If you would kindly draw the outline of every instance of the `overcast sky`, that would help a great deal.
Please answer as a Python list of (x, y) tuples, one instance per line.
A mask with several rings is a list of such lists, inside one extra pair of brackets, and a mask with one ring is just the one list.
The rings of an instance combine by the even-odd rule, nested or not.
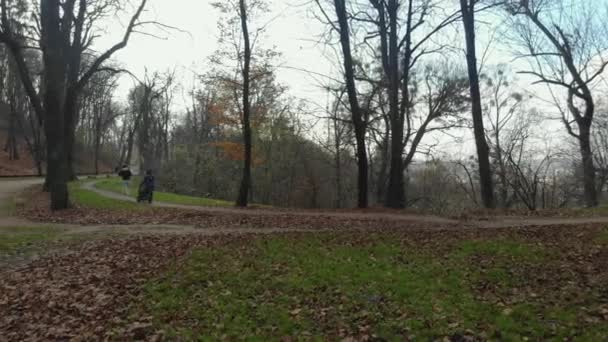
[[(145, 20), (152, 19), (180, 29), (188, 33), (177, 32), (161, 33), (166, 39), (158, 39), (136, 34), (129, 43), (128, 47), (115, 56), (115, 60), (139, 76), (143, 76), (145, 68), (152, 71), (176, 70), (186, 89), (190, 86), (195, 75), (204, 73), (209, 57), (217, 48), (217, 23), (219, 12), (210, 5), (211, 0), (149, 0), (148, 10), (144, 16)], [(268, 27), (265, 46), (275, 45), (282, 56), (277, 63), (282, 66), (278, 71), (278, 80), (290, 87), (290, 94), (321, 106), (325, 105), (328, 96), (320, 89), (320, 82), (327, 80), (322, 77), (314, 77), (304, 72), (291, 69), (295, 68), (312, 71), (316, 73), (340, 78), (334, 66), (336, 62), (330, 49), (316, 42), (326, 27), (313, 17), (310, 0), (274, 0), (272, 4), (273, 12), (267, 17), (275, 18)], [(472, 150), (471, 138), (468, 132), (454, 132), (465, 140), (465, 144), (456, 144), (452, 138), (446, 139), (435, 137), (452, 153), (470, 154)], [(120, 39), (125, 28), (114, 18), (107, 30), (107, 34), (95, 45), (100, 51)], [(487, 62), (488, 64), (507, 63), (514, 65), (508, 47), (495, 41)], [(479, 25), (478, 30), (479, 48), (482, 52), (490, 37), (498, 38), (488, 26)], [(125, 76), (121, 80), (120, 96), (124, 99), (133, 82), (129, 77)], [(524, 81), (527, 90), (538, 93), (544, 91), (542, 87), (531, 87), (528, 82)], [(176, 97), (176, 108), (183, 108), (185, 102), (181, 94)], [(461, 61), (464, 66), (464, 52)], [(559, 130), (556, 124), (554, 129)]]
[[(167, 39), (157, 39), (140, 35), (134, 35), (127, 48), (117, 54), (114, 59), (139, 76), (143, 76), (145, 68), (151, 71), (162, 71), (175, 69), (185, 83), (189, 84), (196, 73), (202, 74), (208, 64), (208, 58), (217, 48), (217, 21), (219, 12), (210, 5), (210, 0), (151, 0), (144, 19), (154, 19), (165, 24), (182, 29), (184, 33), (175, 31), (167, 33), (158, 32)], [(269, 18), (274, 18), (268, 28), (265, 46), (275, 45), (283, 55), (276, 63), (282, 67), (278, 69), (279, 81), (290, 86), (293, 95), (312, 101), (318, 101), (321, 92), (315, 79), (303, 72), (290, 69), (295, 68), (309, 70), (326, 75), (332, 74), (330, 62), (323, 55), (323, 46), (314, 41), (323, 31), (323, 26), (311, 16), (309, 4), (304, 0), (290, 0), (288, 1), (275, 1), (272, 6), (274, 11)], [(118, 21), (113, 20), (106, 36), (97, 43), (98, 49), (102, 49), (120, 38), (124, 28)], [(122, 80), (121, 93), (124, 95), (134, 82), (125, 76)]]

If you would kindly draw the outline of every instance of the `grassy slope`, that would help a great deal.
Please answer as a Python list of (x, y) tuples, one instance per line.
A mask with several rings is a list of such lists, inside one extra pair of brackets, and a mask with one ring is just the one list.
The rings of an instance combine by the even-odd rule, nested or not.
[(149, 207), (130, 202), (107, 198), (100, 195), (92, 191), (81, 188), (82, 184), (87, 181), (71, 182), (69, 186), (70, 194), (70, 198), (72, 202), (80, 206), (101, 209), (141, 210), (149, 209)]
[(56, 239), (63, 230), (57, 228), (43, 227), (32, 228), (30, 227), (0, 227), (0, 255), (8, 255), (15, 254), (21, 251), (29, 249), (34, 245)]
[[(184, 205), (203, 206), (211, 206), (230, 207), (235, 205), (231, 202), (206, 198), (181, 195), (163, 192), (154, 192), (154, 200), (160, 202)], [(112, 178), (99, 181), (95, 186), (101, 189), (118, 193), (123, 193), (122, 183), (120, 179), (116, 178)], [(141, 179), (136, 178), (132, 180), (130, 189), (131, 195), (136, 196), (140, 180)]]
[[(323, 235), (309, 235), (295, 239), (278, 237), (197, 250), (185, 263), (146, 287), (145, 302), (135, 315), (153, 315), (157, 328), (166, 330), (172, 338), (192, 340), (253, 338), (260, 341), (288, 335), (306, 339), (336, 339), (340, 330), (365, 336), (375, 335), (390, 340), (401, 340), (406, 336), (411, 339), (428, 340), (438, 337), (482, 331), (486, 339), (519, 340), (524, 336), (536, 340), (549, 338), (560, 340), (576, 332), (581, 340), (598, 340), (608, 335), (608, 325), (584, 323), (577, 315), (580, 311), (580, 304), (569, 301), (567, 297), (547, 301), (523, 294), (513, 294), (512, 289), (527, 282), (521, 267), (541, 267), (557, 251), (537, 245), (505, 240), (463, 242), (441, 255), (412, 246), (405, 247), (387, 237), (376, 237), (373, 242), (361, 246), (334, 240)], [(567, 294), (564, 289), (564, 295), (582, 296), (585, 301), (594, 302), (591, 292)], [(477, 290), (484, 285), (494, 291), (488, 301), (485, 292)], [(521, 297), (506, 304), (499, 299), (510, 296)], [(608, 234), (599, 238), (608, 242)]]
[(9, 262), (36, 254), (45, 253), (56, 248), (61, 248), (92, 239), (97, 238), (97, 234), (75, 234), (67, 232), (66, 229), (54, 227), (0, 227), (0, 266), (5, 262)]

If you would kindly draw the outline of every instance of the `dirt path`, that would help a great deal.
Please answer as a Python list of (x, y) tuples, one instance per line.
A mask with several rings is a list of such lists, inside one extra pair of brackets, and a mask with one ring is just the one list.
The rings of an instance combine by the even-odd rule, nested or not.
[[(157, 202), (152, 205), (159, 207), (194, 210), (212, 214), (232, 214), (258, 216), (279, 216), (324, 217), (352, 219), (369, 219), (401, 221), (405, 223), (421, 223), (440, 228), (448, 226), (466, 228), (497, 228), (564, 225), (575, 225), (599, 223), (608, 223), (608, 217), (584, 218), (540, 218), (518, 217), (498, 217), (492, 220), (478, 221), (462, 221), (432, 216), (377, 212), (359, 212), (347, 211), (343, 212), (300, 210), (262, 209), (247, 209), (195, 206)], [(166, 225), (150, 226), (142, 225), (120, 226), (104, 225), (92, 226), (62, 225), (72, 233), (76, 232), (115, 231), (123, 233), (197, 233), (206, 235), (248, 233), (267, 233), (288, 232), (292, 230), (265, 228), (259, 230), (247, 228), (198, 229), (193, 226), (174, 226)], [(38, 178), (29, 179), (8, 179), (0, 180), (0, 208), (6, 208), (8, 204), (16, 194), (33, 185), (41, 184), (44, 179)], [(83, 188), (105, 197), (125, 201), (135, 202), (134, 199), (124, 195), (100, 189), (95, 186), (97, 180), (84, 183)], [(37, 224), (12, 216), (3, 209), (0, 213), (0, 226), (41, 226)]]
[(23, 226), (28, 224), (30, 222), (13, 216), (12, 209), (13, 203), (15, 196), (27, 188), (35, 185), (42, 184), (43, 180), (42, 178), (23, 178), (19, 179), (15, 178), (16, 179), (0, 179), (0, 227), (15, 226)]
[[(207, 207), (188, 205), (183, 205), (159, 202), (155, 202), (152, 206), (167, 208), (176, 208), (200, 211), (212, 214), (215, 213), (260, 216), (280, 216), (284, 215), (295, 216), (304, 216), (361, 219), (395, 220), (413, 223), (437, 224), (438, 228), (442, 226), (453, 226), (457, 225), (463, 228), (498, 228), (544, 226), (573, 225), (604, 223), (608, 224), (608, 217), (558, 218), (511, 217), (497, 217), (490, 220), (479, 220), (461, 221), (434, 216), (418, 215), (395, 213), (369, 212), (341, 212), (302, 210), (243, 209), (219, 207)], [(97, 181), (84, 183), (83, 188), (94, 192), (105, 197), (124, 201), (135, 202), (135, 199), (125, 195), (97, 188), (95, 185)], [(265, 232), (270, 231), (265, 228)]]
[[(417, 215), (394, 213), (372, 212), (339, 212), (315, 210), (308, 210), (264, 209), (245, 209), (222, 207), (209, 207), (158, 202), (151, 204), (156, 207), (185, 209), (199, 211), (207, 213), (233, 214), (259, 216), (282, 216), (287, 215), (291, 216), (344, 218), (355, 219), (363, 219), (396, 220), (421, 223), (452, 224), (456, 224), (460, 221), (435, 216)], [(97, 188), (95, 185), (98, 181), (91, 181), (84, 184), (82, 187), (87, 190), (92, 191), (105, 197), (124, 201), (135, 202), (134, 198), (118, 193)]]

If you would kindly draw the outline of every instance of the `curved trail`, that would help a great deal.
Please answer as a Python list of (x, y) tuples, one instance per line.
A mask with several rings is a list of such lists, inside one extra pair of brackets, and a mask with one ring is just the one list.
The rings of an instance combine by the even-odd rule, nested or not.
[[(451, 229), (471, 229), (480, 228), (485, 229), (564, 226), (565, 225), (608, 224), (608, 217), (586, 218), (536, 218), (508, 217), (496, 218), (491, 221), (461, 221), (432, 216), (377, 212), (346, 211), (340, 212), (304, 210), (270, 209), (247, 209), (193, 206), (158, 202), (153, 206), (168, 208), (194, 210), (212, 214), (227, 214), (261, 216), (282, 216), (327, 217), (349, 219), (377, 220), (379, 225), (372, 225), (368, 228), (358, 228), (353, 230), (367, 229), (372, 230), (382, 227), (382, 223), (388, 221), (403, 222), (403, 228), (410, 228), (423, 223), (423, 228), (416, 229), (440, 230)], [(10, 210), (6, 210), (15, 196), (29, 187), (42, 183), (43, 179), (12, 179), (8, 180), (0, 180), (0, 228), (15, 227), (50, 227), (63, 229), (62, 235), (71, 236), (78, 235), (92, 240), (105, 237), (128, 236), (174, 235), (191, 234), (207, 236), (251, 234), (280, 234), (302, 232), (312, 233), (333, 231), (333, 227), (320, 227), (314, 230), (303, 228), (279, 228), (270, 226), (261, 228), (239, 227), (199, 228), (193, 225), (170, 225), (166, 224), (154, 225), (137, 224), (129, 225), (85, 225), (49, 224), (34, 222), (13, 216)], [(50, 248), (49, 250), (39, 255), (34, 254), (17, 260), (0, 260), (0, 271), (5, 270), (7, 265), (14, 267), (26, 264), (33, 259), (43, 257), (46, 253), (55, 252), (61, 253), (61, 249)], [(83, 188), (108, 198), (124, 201), (135, 202), (133, 198), (120, 194), (96, 188), (94, 180), (84, 184)]]
[[(405, 223), (422, 223), (439, 228), (447, 226), (458, 226), (462, 228), (501, 228), (539, 226), (574, 225), (601, 223), (608, 223), (608, 217), (580, 218), (544, 218), (498, 217), (490, 221), (461, 221), (433, 216), (416, 215), (396, 213), (349, 211), (337, 212), (329, 211), (271, 209), (245, 209), (218, 207), (207, 207), (156, 202), (154, 206), (166, 208), (175, 208), (199, 211), (207, 213), (248, 215), (255, 216), (289, 216), (324, 217), (386, 221), (401, 221)], [(272, 227), (261, 229), (242, 228), (210, 229), (198, 229), (192, 226), (179, 226), (161, 225), (153, 227), (144, 225), (118, 226), (109, 225), (89, 226), (65, 225), (66, 228), (90, 232), (111, 229), (121, 231), (144, 233), (144, 232), (155, 233), (163, 232), (180, 233), (224, 234), (243, 233), (271, 233), (297, 231), (301, 230), (272, 229)], [(10, 179), (0, 180), (0, 208), (6, 208), (11, 199), (20, 192), (33, 185), (41, 184), (44, 180), (40, 178), (32, 178), (30, 179)], [(100, 189), (94, 186), (99, 181), (93, 180), (84, 184), (83, 188), (108, 198), (124, 201), (136, 202), (134, 198), (113, 192)], [(41, 225), (17, 218), (2, 210), (0, 214), (0, 226), (22, 226)]]
[[(254, 216), (286, 216), (323, 217), (361, 219), (396, 220), (400, 221), (424, 223), (447, 224), (458, 224), (460, 221), (434, 216), (427, 216), (396, 213), (370, 212), (347, 212), (315, 210), (289, 209), (269, 209), (225, 207), (210, 207), (190, 205), (186, 205), (158, 202), (151, 204), (156, 207), (185, 209), (198, 211), (208, 213), (249, 215)], [(82, 188), (96, 193), (105, 197), (123, 201), (135, 202), (134, 198), (118, 193), (97, 188), (95, 185), (98, 181), (92, 181), (83, 184)]]
[(27, 221), (13, 216), (11, 210), (15, 196), (31, 186), (42, 184), (44, 180), (41, 178), (17, 178), (13, 179), (4, 179), (0, 180), (0, 226), (22, 226), (30, 223)]
[[(538, 226), (543, 227), (562, 225), (608, 224), (608, 217), (555, 218), (505, 217), (497, 217), (492, 220), (462, 221), (434, 216), (376, 212), (335, 212), (329, 211), (297, 210), (247, 209), (216, 207), (208, 207), (157, 202), (152, 206), (167, 208), (175, 208), (199, 211), (210, 213), (234, 214), (258, 216), (293, 216), (324, 217), (358, 219), (394, 220), (406, 223), (415, 223), (436, 224), (438, 228), (442, 226), (453, 226), (457, 225), (463, 228), (501, 228)], [(122, 194), (100, 189), (95, 186), (98, 181), (84, 183), (83, 188), (108, 198), (125, 201), (135, 202), (134, 198)], [(283, 229), (270, 232), (286, 231)]]

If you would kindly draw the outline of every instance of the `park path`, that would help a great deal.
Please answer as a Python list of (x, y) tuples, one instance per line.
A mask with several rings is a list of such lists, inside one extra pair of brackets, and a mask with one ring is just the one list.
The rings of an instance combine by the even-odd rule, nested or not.
[[(328, 211), (273, 209), (245, 209), (218, 207), (205, 207), (157, 202), (152, 205), (158, 207), (194, 210), (211, 214), (228, 214), (273, 217), (287, 216), (324, 217), (350, 219), (377, 220), (378, 224), (370, 224), (368, 228), (358, 228), (372, 230), (381, 228), (386, 221), (398, 221), (403, 223), (403, 228), (412, 228), (433, 230), (481, 228), (486, 229), (538, 227), (554, 227), (567, 225), (608, 224), (608, 217), (584, 218), (540, 218), (518, 217), (498, 217), (491, 220), (462, 221), (432, 216), (366, 211)], [(192, 234), (208, 236), (251, 234), (281, 234), (303, 232), (314, 232), (305, 228), (279, 228), (270, 226), (260, 228), (234, 227), (201, 228), (194, 225), (170, 225), (166, 224), (154, 225), (137, 224), (127, 225), (89, 225), (51, 224), (39, 223), (16, 217), (11, 212), (6, 210), (7, 206), (17, 194), (34, 185), (42, 184), (43, 179), (37, 178), (28, 179), (0, 179), (0, 228), (15, 227), (46, 227), (61, 228), (66, 236), (83, 236), (86, 240), (108, 237), (129, 236), (177, 235)], [(35, 254), (19, 259), (0, 260), (0, 272), (27, 264), (31, 260), (51, 252), (56, 253), (64, 252), (61, 247), (57, 249), (53, 248), (39, 255)], [(117, 200), (136, 202), (133, 198), (120, 194), (96, 188), (93, 180), (83, 184), (83, 188), (105, 197)], [(315, 232), (334, 231), (333, 226), (315, 228)]]
[[(410, 222), (451, 225), (459, 223), (459, 221), (435, 216), (405, 214), (368, 211), (333, 211), (313, 210), (291, 209), (274, 209), (252, 208), (220, 207), (212, 207), (167, 203), (155, 201), (152, 205), (156, 207), (169, 208), (174, 208), (199, 211), (211, 214), (232, 214), (258, 216), (283, 216), (326, 217), (337, 218), (360, 219), (395, 220), (401, 221)], [(134, 198), (126, 195), (106, 190), (100, 189), (95, 186), (98, 181), (91, 181), (83, 184), (83, 188), (108, 198), (124, 201), (135, 202)]]
[[(468, 228), (501, 228), (539, 226), (574, 225), (591, 224), (608, 224), (608, 217), (558, 218), (502, 217), (497, 217), (490, 220), (477, 220), (463, 221), (433, 216), (367, 211), (327, 211), (305, 210), (269, 209), (246, 209), (219, 207), (207, 207), (156, 202), (152, 206), (167, 208), (175, 208), (199, 211), (211, 214), (232, 214), (258, 216), (288, 216), (323, 217), (354, 219), (360, 219), (384, 221), (401, 221), (405, 223), (420, 223), (430, 227), (435, 226), (439, 228), (445, 226)], [(146, 232), (197, 233), (212, 234), (248, 232), (257, 233), (257, 229), (241, 228), (200, 230), (192, 226), (176, 226), (166, 225), (154, 227), (140, 225), (126, 226), (76, 226), (64, 225), (75, 230), (82, 230), (87, 232), (111, 228), (118, 230), (127, 230), (131, 232)], [(28, 178), (18, 179), (0, 179), (0, 208), (5, 208), (15, 195), (32, 186), (43, 183), (43, 178)], [(99, 189), (95, 185), (99, 180), (92, 180), (83, 184), (83, 188), (108, 198), (124, 201), (136, 202), (134, 198), (110, 191)], [(0, 226), (26, 226), (39, 225), (23, 219), (17, 218), (9, 214), (4, 210), (0, 210)], [(291, 230), (269, 228), (259, 229), (259, 233), (266, 233), (287, 232)]]
[[(583, 217), (577, 218), (553, 217), (495, 217), (490, 220), (472, 220), (466, 221), (444, 218), (435, 216), (367, 211), (342, 211), (297, 210), (277, 209), (245, 209), (221, 207), (208, 207), (156, 202), (152, 206), (167, 208), (175, 208), (200, 211), (208, 213), (268, 216), (306, 216), (357, 219), (395, 220), (410, 223), (419, 223), (435, 225), (439, 227), (444, 226), (459, 226), (463, 228), (501, 228), (538, 226), (542, 227), (564, 225), (600, 224), (608, 224), (608, 217)], [(118, 193), (97, 188), (95, 184), (99, 181), (91, 181), (84, 184), (83, 188), (108, 198), (125, 201), (135, 202), (134, 198)]]
[(12, 207), (15, 196), (31, 186), (38, 185), (43, 183), (43, 178), (2, 178), (0, 181), (0, 227), (13, 226), (22, 226), (27, 225), (28, 221), (18, 218), (13, 216)]

